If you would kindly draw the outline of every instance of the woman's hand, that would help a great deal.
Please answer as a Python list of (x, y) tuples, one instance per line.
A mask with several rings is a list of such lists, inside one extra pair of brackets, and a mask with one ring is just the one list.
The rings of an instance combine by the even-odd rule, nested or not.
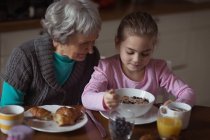
[(108, 109), (112, 109), (118, 106), (119, 102), (119, 95), (115, 94), (115, 92), (112, 88), (111, 90), (107, 91), (104, 96), (104, 102), (106, 107), (108, 107)]

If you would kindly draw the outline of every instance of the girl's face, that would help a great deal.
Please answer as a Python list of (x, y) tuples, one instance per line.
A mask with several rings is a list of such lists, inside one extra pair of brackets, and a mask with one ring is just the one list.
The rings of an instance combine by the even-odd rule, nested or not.
[(56, 52), (60, 53), (62, 55), (68, 56), (69, 58), (74, 60), (77, 61), (82, 61), (86, 59), (87, 54), (89, 54), (93, 53), (93, 47), (95, 43), (95, 41), (98, 37), (98, 34), (95, 34), (87, 36), (81, 34), (77, 34), (72, 36), (71, 37), (68, 43), (66, 44), (61, 44), (57, 42), (53, 42), (54, 44), (55, 49), (56, 47)]
[(137, 36), (133, 35), (135, 36), (130, 36), (126, 38), (127, 39), (121, 42), (118, 42), (116, 38), (116, 46), (119, 51), (121, 60), (122, 62), (122, 67), (125, 72), (138, 72), (142, 71), (149, 62), (154, 49), (155, 37), (152, 38), (148, 37), (141, 37)]

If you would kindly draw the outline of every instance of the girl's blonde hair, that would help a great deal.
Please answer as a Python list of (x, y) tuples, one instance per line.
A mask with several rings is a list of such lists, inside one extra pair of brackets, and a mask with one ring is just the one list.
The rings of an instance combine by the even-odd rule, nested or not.
[(138, 36), (142, 36), (157, 37), (158, 32), (158, 28), (156, 23), (154, 19), (153, 19), (151, 15), (145, 12), (134, 12), (129, 14), (122, 19), (118, 28), (116, 37), (120, 42), (125, 40), (128, 36), (136, 35)]

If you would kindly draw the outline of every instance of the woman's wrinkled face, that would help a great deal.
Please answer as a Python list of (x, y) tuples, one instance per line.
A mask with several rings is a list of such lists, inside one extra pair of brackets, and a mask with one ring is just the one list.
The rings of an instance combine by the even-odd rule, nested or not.
[(95, 41), (98, 37), (98, 34), (94, 34), (92, 35), (86, 36), (82, 34), (74, 34), (76, 35), (72, 35), (67, 44), (63, 44), (57, 43), (54, 42), (54, 47), (56, 48), (56, 52), (60, 53), (62, 55), (67, 56), (71, 59), (75, 60), (76, 61), (82, 61), (86, 59), (87, 54), (89, 54), (93, 53), (93, 47), (95, 43)]
[(138, 72), (142, 71), (149, 62), (151, 58), (154, 49), (155, 39), (156, 38), (146, 37), (148, 36), (141, 37), (137, 36), (133, 35), (135, 36), (130, 36), (128, 37), (123, 41), (119, 43), (116, 42), (116, 46), (119, 51), (122, 63), (122, 67), (124, 71), (133, 72)]

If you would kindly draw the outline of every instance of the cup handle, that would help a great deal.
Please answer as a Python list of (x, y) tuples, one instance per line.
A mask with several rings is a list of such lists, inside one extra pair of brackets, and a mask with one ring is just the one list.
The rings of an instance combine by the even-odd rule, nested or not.
[(161, 111), (159, 111), (161, 115), (166, 115), (168, 111), (168, 107), (164, 105), (161, 105), (159, 109)]

